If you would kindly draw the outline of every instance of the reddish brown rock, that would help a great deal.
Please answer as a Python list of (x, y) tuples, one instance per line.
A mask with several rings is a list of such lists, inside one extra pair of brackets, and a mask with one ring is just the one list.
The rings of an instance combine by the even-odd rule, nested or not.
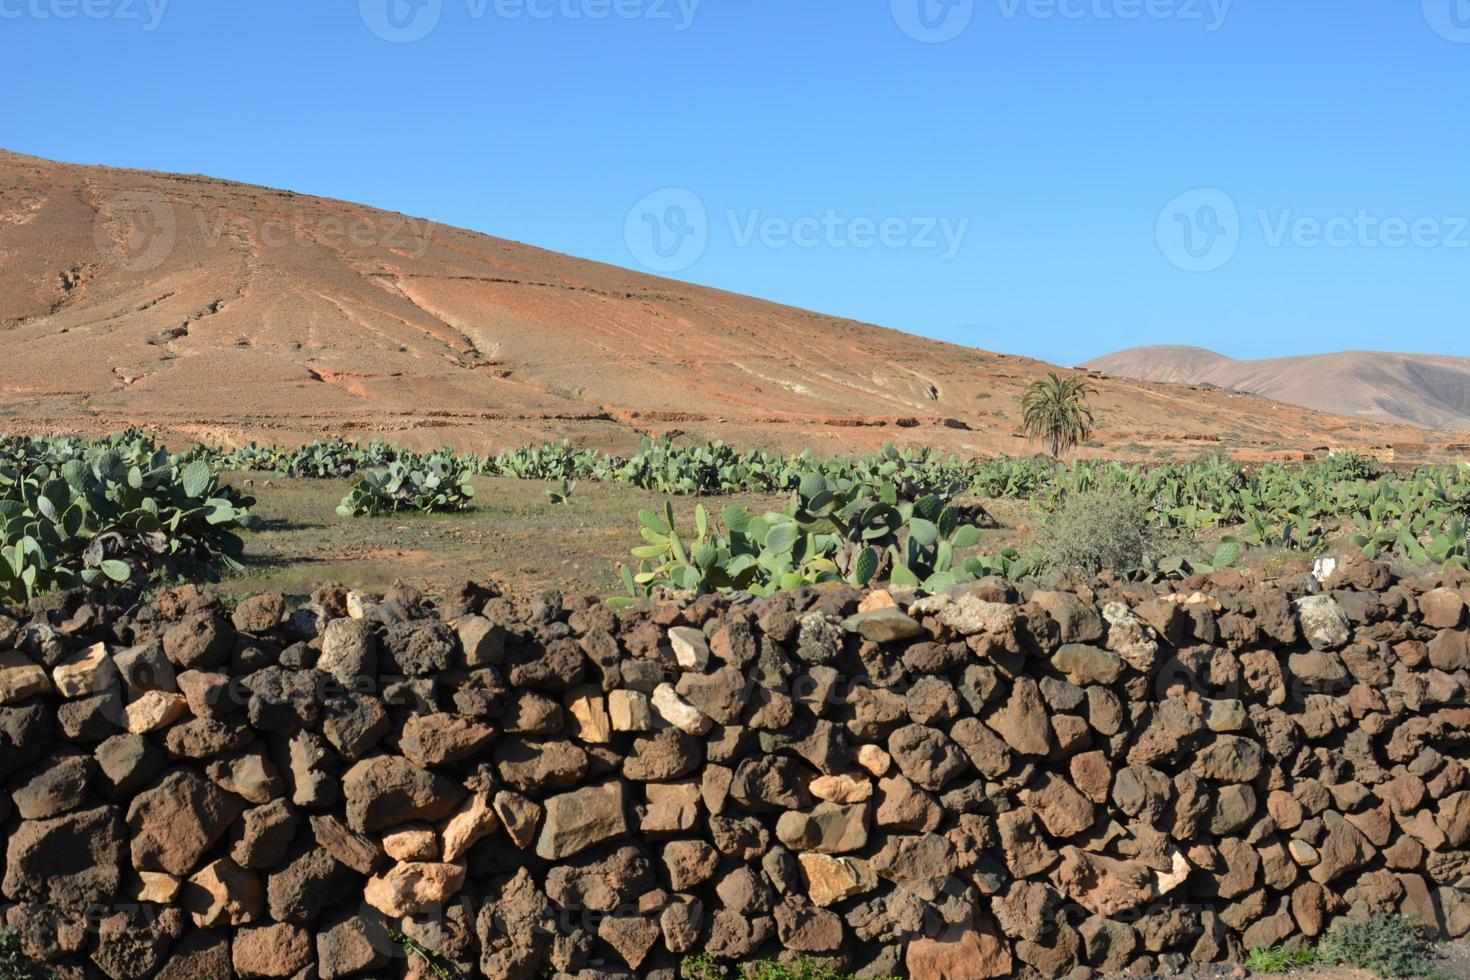
[(1022, 807), (1000, 814), (996, 821), (1006, 864), (1014, 877), (1021, 878), (1032, 877), (1048, 869), (1059, 861), (1059, 856), (1044, 835), (1039, 821), (1030, 809)]
[(590, 786), (546, 800), (542, 828), (536, 846), (536, 853), (545, 859), (556, 860), (570, 856), (596, 844), (625, 835), (630, 829), (627, 815), (626, 786), (620, 781), (615, 780), (598, 786)]
[(1101, 804), (1106, 802), (1109, 796), (1113, 775), (1113, 767), (1103, 751), (1094, 751), (1073, 756), (1069, 761), (1069, 769), (1073, 783), (1079, 791), (1094, 803)]
[(1068, 838), (1080, 834), (1091, 826), (1095, 818), (1095, 806), (1065, 779), (1052, 773), (1044, 773), (1034, 788), (1022, 790), (1019, 795), (1020, 801), (1035, 813), (1053, 837)]
[(416, 820), (433, 822), (449, 816), (464, 798), (464, 792), (446, 779), (417, 766), (406, 759), (389, 756), (379, 756), (358, 762), (343, 776), (342, 785), (346, 801), (347, 823), (358, 833), (365, 833)]
[(1436, 819), (1436, 823), (1445, 836), (1446, 845), (1455, 848), (1460, 848), (1470, 844), (1470, 792), (1459, 792), (1446, 797), (1440, 802)]
[(801, 953), (827, 953), (837, 950), (843, 943), (843, 927), (841, 918), (833, 912), (817, 907), (803, 896), (788, 896), (786, 900), (775, 907), (774, 914), (778, 937), (785, 948)]
[(946, 980), (984, 980), (1012, 976), (1013, 962), (1008, 945), (989, 923), (975, 922), (966, 927), (950, 927), (935, 937), (921, 937), (908, 945), (905, 956), (905, 966), (910, 976)]
[(246, 809), (246, 801), (222, 790), (192, 770), (179, 769), (167, 774), (157, 786), (138, 795), (129, 808), (127, 816), (133, 865), (140, 870), (164, 871), (181, 877), (191, 874), (199, 860)]
[(124, 840), (115, 809), (108, 807), (69, 813), (52, 819), (22, 821), (10, 835), (5, 850), (4, 896), (14, 901), (37, 901), (59, 907), (73, 907), (108, 904), (119, 887)]
[(292, 977), (309, 966), (313, 960), (314, 950), (311, 938), (304, 929), (286, 924), (274, 924), (266, 926), (239, 929), (232, 942), (232, 962), (237, 976), (248, 979)]
[(1327, 835), (1318, 849), (1320, 861), (1310, 872), (1312, 879), (1321, 884), (1330, 884), (1347, 874), (1367, 865), (1375, 855), (1375, 850), (1367, 839), (1357, 828), (1334, 812), (1329, 812), (1326, 818)]
[(405, 723), (399, 747), (405, 756), (421, 767), (430, 768), (455, 764), (475, 757), (491, 744), (496, 734), (492, 726), (472, 719), (443, 714), (413, 716)]
[(636, 970), (642, 965), (661, 935), (659, 923), (651, 919), (635, 916), (608, 916), (600, 921), (597, 928), (598, 936), (614, 949), (629, 967)]
[(985, 721), (1013, 750), (1024, 754), (1046, 756), (1055, 748), (1055, 740), (1048, 712), (1035, 681), (1024, 677), (1015, 680), (1010, 697), (1003, 708), (991, 714)]

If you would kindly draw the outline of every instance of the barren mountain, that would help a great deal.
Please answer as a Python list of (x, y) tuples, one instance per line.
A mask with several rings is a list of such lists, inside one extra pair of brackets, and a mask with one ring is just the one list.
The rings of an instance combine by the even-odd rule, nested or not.
[(1470, 428), (1470, 358), (1360, 351), (1260, 360), (1237, 360), (1197, 347), (1155, 346), (1127, 350), (1088, 362), (1085, 367), (1116, 377), (1188, 384), (1207, 384), (1254, 394), (1324, 412), (1381, 422), (1403, 423), (1441, 430)]
[[(296, 441), (333, 434), (481, 450), (563, 436), (606, 448), (629, 448), (639, 434), (675, 430), (744, 444), (825, 450), (868, 448), (890, 441), (978, 453), (1032, 451), (1018, 433), (1018, 396), (1048, 366), (603, 265), (363, 206), (200, 177), (59, 164), (0, 152), (0, 325), (7, 355), (0, 362), (0, 430), (101, 432), (140, 423), (175, 439)], [(1196, 452), (1202, 443), (1258, 454), (1421, 441), (1417, 429), (1330, 417), (1220, 390), (1104, 379), (1096, 381), (1097, 453)], [(975, 338), (1000, 347), (1008, 337)]]

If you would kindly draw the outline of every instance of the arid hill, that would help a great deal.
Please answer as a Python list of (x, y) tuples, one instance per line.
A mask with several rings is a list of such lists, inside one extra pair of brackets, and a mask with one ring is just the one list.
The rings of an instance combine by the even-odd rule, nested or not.
[(1090, 361), (1085, 366), (1112, 376), (1162, 382), (1214, 385), (1334, 414), (1387, 423), (1406, 423), (1436, 430), (1470, 429), (1470, 358), (1363, 351), (1257, 360), (1237, 360), (1198, 347), (1156, 346), (1127, 350)]
[[(0, 321), (7, 353), (0, 365), (0, 430), (100, 432), (139, 423), (175, 439), (291, 442), (332, 434), (482, 450), (561, 436), (614, 450), (633, 446), (639, 434), (674, 430), (766, 447), (869, 448), (890, 440), (980, 454), (1032, 450), (1017, 434), (1019, 393), (1049, 366), (658, 278), (361, 206), (201, 177), (68, 165), (0, 152)], [(1325, 416), (1226, 391), (1105, 379), (1097, 381), (1098, 453), (1198, 452), (1202, 444), (1260, 455), (1343, 446), (1376, 447), (1423, 440), (1416, 429)], [(975, 342), (1003, 348), (1011, 338), (993, 334)]]

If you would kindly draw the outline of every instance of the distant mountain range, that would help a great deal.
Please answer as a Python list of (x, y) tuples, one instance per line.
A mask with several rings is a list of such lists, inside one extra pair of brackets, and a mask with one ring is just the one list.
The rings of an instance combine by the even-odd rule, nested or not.
[(1146, 346), (1127, 350), (1090, 360), (1083, 367), (1115, 377), (1148, 381), (1208, 385), (1255, 394), (1324, 412), (1378, 422), (1405, 423), (1436, 430), (1470, 429), (1470, 358), (1447, 356), (1358, 351), (1257, 360), (1238, 360), (1195, 346)]

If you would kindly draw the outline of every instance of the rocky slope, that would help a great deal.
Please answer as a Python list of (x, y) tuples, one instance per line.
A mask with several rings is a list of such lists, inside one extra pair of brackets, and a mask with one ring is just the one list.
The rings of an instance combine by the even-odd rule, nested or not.
[(1338, 415), (1388, 423), (1405, 423), (1437, 430), (1470, 430), (1470, 358), (1362, 351), (1260, 360), (1237, 360), (1197, 347), (1156, 346), (1135, 348), (1089, 361), (1085, 367), (1114, 377), (1195, 385), (1205, 384), (1261, 395), (1270, 399)]
[[(830, 451), (917, 442), (974, 453), (1027, 452), (1035, 448), (1017, 436), (1019, 393), (1048, 366), (610, 267), (366, 207), (200, 177), (66, 165), (0, 152), (0, 327), (8, 348), (0, 369), (0, 415), (5, 429), (98, 432), (143, 423), (176, 438), (287, 443), (328, 435), (384, 436), (420, 449), (444, 443), (479, 450), (566, 436), (611, 450), (635, 445), (638, 433), (678, 429), (749, 445)], [(1149, 383), (1098, 381), (1099, 450), (1140, 456), (1157, 449), (1194, 452), (1201, 441), (1254, 453), (1422, 441), (1412, 429), (1330, 417), (1232, 393)], [(975, 338), (1002, 347), (1005, 336)]]

